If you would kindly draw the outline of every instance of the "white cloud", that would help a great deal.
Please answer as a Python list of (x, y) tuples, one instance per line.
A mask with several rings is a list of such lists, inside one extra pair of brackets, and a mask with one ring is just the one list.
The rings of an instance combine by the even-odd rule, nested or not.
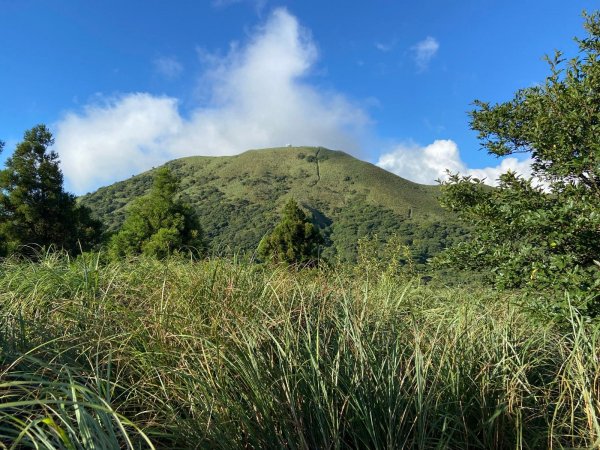
[(397, 43), (397, 39), (395, 39), (388, 42), (375, 42), (374, 46), (375, 45), (376, 49), (380, 51), (385, 53), (390, 51), (393, 50)]
[(357, 153), (362, 132), (369, 122), (367, 114), (341, 94), (320, 89), (305, 81), (319, 54), (308, 31), (300, 26), (297, 20), (284, 9), (276, 9), (262, 27), (256, 29), (245, 45), (232, 46), (227, 56), (204, 59), (208, 66), (200, 79), (209, 95), (206, 103), (197, 105), (189, 114), (183, 115), (179, 109), (177, 99), (142, 93), (129, 93), (87, 106), (82, 111), (68, 113), (56, 126), (56, 149), (60, 156), (68, 188), (78, 194), (139, 172), (173, 158), (192, 155), (232, 155), (248, 149), (291, 144), (321, 145)]
[(162, 57), (156, 58), (153, 62), (156, 71), (161, 75), (168, 79), (175, 79), (182, 73), (183, 69), (183, 65), (174, 57), (166, 57)]
[(213, 0), (212, 3), (214, 7), (221, 8), (227, 7), (235, 4), (244, 3), (249, 3), (254, 5), (256, 12), (260, 14), (266, 6), (269, 0)]
[(504, 158), (498, 166), (481, 168), (468, 168), (461, 158), (458, 147), (453, 140), (436, 140), (432, 144), (422, 147), (415, 144), (405, 144), (396, 146), (393, 150), (380, 156), (377, 165), (400, 176), (419, 183), (428, 184), (435, 184), (435, 179), (445, 179), (447, 169), (454, 173), (458, 172), (464, 175), (470, 175), (482, 179), (488, 184), (497, 185), (498, 178), (501, 174), (511, 170), (526, 177), (531, 177), (531, 160), (520, 161), (514, 157)]
[(169, 157), (168, 144), (169, 139), (180, 131), (183, 125), (182, 120), (177, 110), (177, 101), (171, 98), (157, 97), (142, 93), (111, 99), (102, 104), (88, 105), (82, 114), (69, 113), (57, 126), (56, 139), (56, 148), (61, 158), (61, 165), (70, 189), (80, 193), (104, 183), (124, 178), (149, 168), (164, 161)]
[(416, 64), (419, 71), (423, 71), (427, 69), (431, 60), (436, 54), (438, 51), (440, 46), (438, 41), (434, 38), (428, 35), (425, 39), (419, 42), (414, 46), (410, 49), (413, 51), (414, 60)]
[[(531, 164), (534, 160), (530, 159), (520, 161), (516, 158), (512, 157), (508, 157), (503, 159), (500, 164), (494, 167), (488, 167), (480, 169), (474, 168), (468, 169), (468, 174), (469, 174), (477, 178), (486, 178), (489, 184), (496, 185), (500, 175), (509, 171), (510, 170), (527, 178), (531, 178), (532, 174)], [(538, 181), (537, 182), (538, 185), (543, 184)]]

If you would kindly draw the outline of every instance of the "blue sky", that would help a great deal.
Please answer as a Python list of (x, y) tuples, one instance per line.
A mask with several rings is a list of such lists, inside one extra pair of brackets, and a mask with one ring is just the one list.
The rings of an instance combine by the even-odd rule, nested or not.
[(0, 138), (8, 143), (3, 159), (7, 157), (26, 129), (38, 123), (46, 123), (54, 133), (68, 189), (79, 194), (129, 176), (173, 158), (192, 155), (232, 155), (251, 148), (287, 145), (319, 145), (343, 150), (413, 180), (432, 184), (445, 168), (495, 179), (501, 171), (511, 168), (527, 174), (527, 160), (500, 161), (480, 151), (475, 132), (469, 129), (467, 113), (473, 100), (502, 101), (510, 99), (515, 90), (542, 82), (549, 71), (542, 57), (560, 48), (570, 57), (578, 52), (572, 37), (583, 35), (581, 11), (594, 9), (596, 2), (553, 0), (370, 1), (172, 0), (143, 0), (84, 2), (77, 0), (0, 0)]

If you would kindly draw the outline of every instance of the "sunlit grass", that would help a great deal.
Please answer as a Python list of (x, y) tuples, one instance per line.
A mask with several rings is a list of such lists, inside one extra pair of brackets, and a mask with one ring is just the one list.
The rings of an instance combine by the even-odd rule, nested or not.
[(600, 445), (600, 332), (597, 324), (584, 322), (575, 314), (557, 325), (521, 307), (519, 295), (499, 294), (488, 290), (432, 289), (410, 280), (331, 270), (294, 271), (222, 260), (198, 262), (137, 260), (103, 265), (95, 255), (73, 260), (51, 254), (37, 264), (7, 259), (0, 267), (0, 440), (6, 447), (59, 448), (149, 448), (148, 438), (158, 448), (592, 448)]

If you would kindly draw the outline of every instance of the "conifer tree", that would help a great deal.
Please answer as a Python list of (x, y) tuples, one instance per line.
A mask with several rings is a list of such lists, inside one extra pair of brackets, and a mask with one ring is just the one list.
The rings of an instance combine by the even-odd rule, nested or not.
[(199, 256), (205, 249), (202, 229), (194, 212), (191, 208), (175, 198), (178, 190), (178, 183), (175, 177), (168, 168), (161, 168), (156, 173), (150, 194), (140, 198), (132, 205), (130, 212), (121, 229), (110, 241), (110, 253), (113, 258), (142, 254), (159, 258), (163, 258), (174, 252), (185, 249)]
[(281, 262), (289, 264), (312, 265), (316, 263), (318, 259), (319, 246), (323, 244), (323, 239), (319, 231), (307, 218), (294, 199), (290, 199), (286, 204), (284, 208), (282, 217), (271, 233), (264, 238), (259, 245), (258, 253), (260, 257), (277, 262)]
[(3, 253), (23, 252), (28, 253), (28, 245), (36, 245), (46, 248), (52, 246), (72, 252), (82, 249), (88, 249), (99, 242), (101, 234), (101, 223), (91, 218), (89, 209), (76, 204), (75, 196), (63, 190), (63, 176), (61, 172), (57, 153), (50, 149), (54, 142), (52, 135), (45, 125), (38, 125), (25, 132), (23, 141), (18, 144), (12, 156), (7, 159), (5, 169), (0, 171), (0, 233), (3, 243)]

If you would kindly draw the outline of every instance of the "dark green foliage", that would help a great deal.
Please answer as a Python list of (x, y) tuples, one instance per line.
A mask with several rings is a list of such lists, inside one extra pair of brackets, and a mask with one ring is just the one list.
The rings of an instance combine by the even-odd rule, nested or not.
[(323, 244), (323, 238), (318, 230), (308, 219), (304, 213), (299, 207), (295, 200), (291, 199), (285, 204), (281, 220), (275, 227), (271, 233), (261, 240), (258, 250), (259, 254), (262, 258), (276, 262), (281, 262), (289, 264), (312, 265), (318, 262), (320, 246)]
[(54, 142), (52, 135), (45, 125), (39, 125), (25, 132), (23, 142), (18, 144), (13, 154), (6, 162), (6, 168), (0, 172), (0, 235), (2, 239), (2, 252), (6, 254), (17, 252), (31, 253), (31, 245), (45, 247), (54, 246), (72, 252), (89, 249), (99, 242), (101, 231), (101, 223), (92, 219), (88, 207), (76, 204), (75, 196), (63, 190), (63, 177), (59, 165), (58, 154), (50, 149)]
[(358, 242), (366, 237), (378, 236), (379, 251), (383, 251), (386, 241), (393, 237), (401, 240), (403, 244), (409, 246), (412, 252), (412, 259), (422, 269), (429, 259), (455, 244), (464, 241), (467, 235), (466, 226), (460, 226), (452, 220), (441, 221), (437, 220), (414, 220), (399, 215), (390, 210), (375, 206), (362, 204), (358, 202), (340, 211), (331, 226), (330, 240), (334, 243), (331, 248), (325, 249), (324, 256), (329, 259), (336, 259), (342, 262), (356, 262), (358, 255)]
[(110, 244), (110, 253), (113, 258), (118, 258), (123, 256), (143, 254), (156, 257), (163, 258), (176, 251), (185, 249), (196, 255), (203, 254), (204, 246), (202, 229), (193, 210), (182, 202), (175, 199), (178, 187), (178, 183), (175, 177), (169, 169), (163, 168), (156, 172), (153, 185), (149, 195), (139, 198), (131, 205), (131, 209), (120, 231), (112, 237)]
[(479, 180), (468, 177), (453, 176), (443, 187), (445, 205), (475, 226), (473, 240), (459, 246), (446, 256), (445, 261), (464, 268), (486, 270), (499, 287), (564, 288), (583, 294), (580, 306), (590, 311), (598, 297), (600, 276), (600, 184), (600, 14), (586, 16), (587, 39), (578, 40), (581, 56), (565, 62), (559, 53), (549, 61), (551, 72), (544, 85), (519, 90), (510, 102), (493, 105), (477, 101), (477, 109), (471, 113), (471, 127), (477, 131), (484, 146), (490, 154), (502, 156), (529, 152), (533, 160), (533, 174), (544, 183), (544, 187), (535, 187), (535, 183), (510, 173), (503, 175), (498, 189), (487, 188)]

